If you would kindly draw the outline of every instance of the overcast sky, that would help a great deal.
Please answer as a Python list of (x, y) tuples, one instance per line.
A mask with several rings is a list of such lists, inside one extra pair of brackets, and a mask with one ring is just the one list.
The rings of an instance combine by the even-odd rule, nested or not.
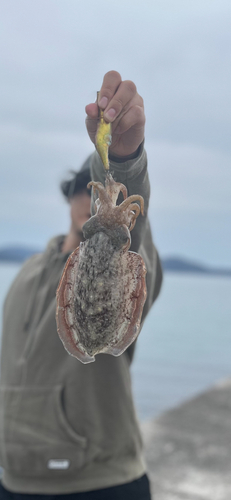
[(69, 224), (68, 207), (59, 192), (59, 184), (70, 168), (78, 169), (83, 159), (94, 150), (85, 129), (85, 105), (95, 100), (96, 91), (100, 88), (104, 73), (112, 69), (119, 71), (124, 79), (132, 79), (144, 99), (147, 120), (146, 129), (146, 147), (148, 154), (152, 193), (150, 216), (154, 238), (161, 255), (177, 254), (212, 264), (231, 266), (231, 144), (230, 140), (231, 80), (231, 0), (162, 0), (154, 1), (118, 0), (114, 3), (103, 0), (0, 0), (0, 165), (1, 171), (0, 194), (0, 246), (11, 244), (29, 244), (43, 249), (50, 236), (68, 231)]

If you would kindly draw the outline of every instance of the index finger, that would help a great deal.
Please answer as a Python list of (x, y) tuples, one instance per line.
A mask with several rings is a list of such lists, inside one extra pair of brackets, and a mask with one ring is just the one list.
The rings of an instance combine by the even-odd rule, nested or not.
[(114, 71), (108, 71), (110, 72), (106, 73), (104, 77), (102, 86), (99, 94), (98, 103), (101, 109), (105, 109), (110, 101), (114, 95), (119, 86), (122, 81), (121, 75), (118, 72)]

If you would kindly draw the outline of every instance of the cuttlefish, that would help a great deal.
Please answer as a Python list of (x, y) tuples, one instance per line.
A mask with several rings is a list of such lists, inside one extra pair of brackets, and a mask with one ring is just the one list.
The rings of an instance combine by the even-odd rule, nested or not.
[[(145, 277), (146, 271), (144, 261), (139, 254), (129, 251), (131, 240), (130, 231), (134, 228), (136, 220), (140, 213), (144, 214), (144, 201), (140, 195), (127, 196), (127, 188), (122, 184), (115, 181), (109, 172), (108, 151), (110, 140), (110, 125), (103, 120), (103, 111), (100, 111), (100, 118), (96, 136), (96, 148), (107, 171), (105, 186), (99, 182), (89, 182), (88, 187), (92, 186), (94, 192), (98, 192), (98, 198), (95, 203), (95, 214), (83, 225), (83, 233), (86, 240), (70, 255), (63, 272), (57, 292), (57, 304), (56, 317), (58, 334), (69, 354), (74, 356), (83, 363), (95, 362), (95, 354), (105, 353), (117, 356), (123, 353), (139, 334), (141, 317), (146, 297), (146, 290)], [(121, 191), (124, 199), (118, 206), (116, 202)]]

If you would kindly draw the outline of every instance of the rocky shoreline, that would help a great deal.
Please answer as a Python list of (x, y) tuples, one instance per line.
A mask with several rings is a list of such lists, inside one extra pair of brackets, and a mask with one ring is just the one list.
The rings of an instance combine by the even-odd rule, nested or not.
[(213, 387), (192, 399), (171, 410), (162, 414), (159, 418), (143, 423), (142, 428), (147, 466), (152, 488), (153, 500), (228, 500), (231, 496), (231, 378), (218, 383)]

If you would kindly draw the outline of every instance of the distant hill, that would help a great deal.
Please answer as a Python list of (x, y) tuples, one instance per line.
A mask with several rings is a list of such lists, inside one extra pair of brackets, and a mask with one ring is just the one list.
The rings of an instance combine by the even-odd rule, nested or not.
[(231, 277), (231, 268), (220, 268), (203, 265), (203, 264), (191, 261), (182, 257), (174, 256), (169, 256), (161, 259), (163, 270), (167, 272), (191, 273), (198, 273), (206, 275), (229, 276)]
[[(226, 276), (231, 277), (231, 269), (223, 268), (212, 267), (204, 265), (200, 263), (194, 262), (182, 257), (176, 256), (170, 256), (161, 259), (162, 265), (164, 272), (190, 273), (194, 273), (207, 275)], [(30, 247), (15, 245), (0, 248), (0, 262), (10, 262), (21, 263), (34, 254), (41, 252), (41, 249), (38, 249)]]
[(10, 262), (21, 263), (23, 262), (31, 256), (36, 253), (38, 253), (42, 251), (31, 247), (27, 247), (14, 245), (11, 246), (1, 247), (0, 250), (0, 262)]

